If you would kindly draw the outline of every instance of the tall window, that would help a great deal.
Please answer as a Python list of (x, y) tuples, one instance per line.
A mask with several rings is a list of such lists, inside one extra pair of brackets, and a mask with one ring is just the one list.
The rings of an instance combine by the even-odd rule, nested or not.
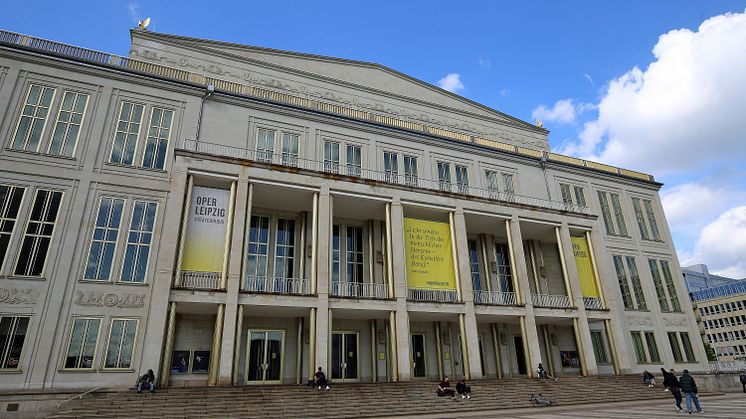
[(48, 151), (49, 154), (70, 157), (74, 154), (89, 95), (70, 91), (66, 91), (63, 98)]
[(681, 311), (680, 303), (677, 296), (677, 292), (668, 261), (663, 260), (649, 259), (649, 265), (660, 306), (662, 311)]
[(626, 309), (633, 309), (634, 305), (623, 262), (622, 256), (613, 255), (613, 259), (616, 271), (618, 281), (620, 288), (623, 304)]
[(275, 131), (262, 128), (257, 129), (257, 160), (267, 162), (271, 162), (273, 158), (275, 143)]
[(15, 275), (30, 276), (41, 276), (46, 260), (62, 198), (62, 192), (39, 189), (35, 195), (14, 272)]
[(290, 133), (283, 133), (282, 140), (282, 164), (290, 166), (298, 166), (299, 148), (299, 135)]
[(159, 108), (153, 107), (151, 111), (150, 122), (148, 126), (148, 130), (143, 157), (142, 167), (154, 169), (164, 169), (165, 159), (167, 154), (173, 116), (173, 111)]
[(467, 194), (468, 192), (469, 185), (468, 170), (467, 166), (461, 165), (455, 165), (456, 179), (457, 187), (459, 193)]
[(0, 317), (0, 370), (17, 370), (20, 366), (20, 362), (30, 319), (29, 317), (23, 316), (12, 316), (4, 315)]
[(335, 173), (339, 173), (340, 155), (340, 143), (328, 140), (324, 142), (324, 170), (328, 172)]
[(126, 282), (135, 282), (140, 283), (145, 282), (154, 227), (157, 208), (157, 203), (153, 202), (139, 201), (134, 201), (132, 215), (128, 234), (125, 254), (122, 268), (121, 281)]
[(565, 205), (573, 205), (572, 195), (571, 194), (570, 185), (562, 183), (560, 183), (560, 188), (562, 200)]
[[(695, 356), (693, 350), (689, 336), (688, 332), (680, 332), (679, 335), (681, 339), (684, 352), (686, 359), (686, 361), (691, 363), (696, 362)], [(743, 331), (740, 332), (743, 334)]]
[(332, 281), (335, 293), (341, 293), (346, 296), (350, 292), (355, 292), (353, 288), (348, 288), (352, 291), (344, 291), (349, 289), (339, 284), (352, 283), (363, 283), (365, 278), (364, 247), (364, 243), (365, 231), (363, 227), (353, 226), (343, 225), (333, 225), (332, 232)]
[(647, 363), (647, 354), (646, 354), (642, 338), (641, 332), (632, 331), (631, 335), (635, 352), (637, 363)]
[(134, 344), (138, 326), (138, 320), (130, 319), (118, 319), (114, 318), (112, 323), (108, 341), (104, 368), (109, 369), (126, 369), (131, 368)]
[(660, 233), (657, 224), (651, 201), (646, 199), (632, 198), (633, 205), (635, 212), (642, 239), (647, 240), (661, 241)]
[(500, 290), (502, 292), (513, 292), (513, 286), (509, 251), (509, 247), (507, 244), (497, 243), (495, 245), (495, 254), (497, 266), (497, 271)]
[(447, 191), (451, 191), (451, 180), (450, 163), (439, 161), (437, 163), (437, 168), (439, 185), (439, 189)]
[(84, 274), (84, 279), (101, 280), (105, 281), (109, 280), (117, 242), (118, 238), (123, 206), (124, 206), (124, 199), (108, 197), (103, 197), (100, 199), (96, 223), (93, 232), (86, 267)]
[(487, 190), (494, 194), (495, 194), (499, 191), (498, 182), (497, 172), (490, 170), (485, 170), (485, 178), (486, 182), (485, 183)]
[(650, 361), (654, 363), (660, 363), (660, 357), (656, 341), (654, 332), (645, 332), (645, 338), (650, 356)]
[(295, 245), (295, 221), (288, 219), (277, 219), (277, 225), (275, 247), (275, 263), (274, 278), (293, 278), (294, 255)]
[(597, 363), (602, 364), (608, 364), (609, 362), (604, 341), (602, 332), (598, 331), (591, 331), (591, 338), (594, 352)]
[(677, 336), (677, 332), (668, 332), (667, 334), (669, 342), (673, 355), (674, 361), (679, 363), (683, 362), (683, 358), (681, 348)]
[(332, 229), (332, 282), (340, 282), (341, 265), (341, 245), (340, 228), (338, 225), (334, 225)]
[(417, 157), (409, 155), (404, 155), (404, 166), (405, 184), (412, 186), (417, 186), (418, 182), (418, 176)]
[(480, 267), (479, 262), (479, 255), (478, 248), (476, 240), (469, 240), (468, 243), (469, 258), (471, 278), (474, 291), (482, 290), (481, 277)]
[(120, 110), (118, 120), (116, 127), (115, 137), (109, 161), (116, 164), (129, 165), (133, 164), (136, 147), (143, 115), (144, 105), (123, 101)]
[(25, 99), (22, 111), (13, 139), (11, 147), (17, 150), (33, 151), (34, 152), (38, 151), (42, 136), (46, 123), (50, 107), (55, 94), (55, 89), (39, 85), (31, 84)]
[(360, 227), (355, 227), (349, 226), (347, 227), (346, 244), (346, 274), (347, 282), (350, 283), (354, 282), (359, 283), (363, 282), (364, 263), (363, 262), (363, 229)]
[(92, 369), (94, 365), (94, 361), (101, 320), (98, 318), (74, 318), (64, 366), (65, 369)]
[(584, 207), (586, 206), (586, 202), (583, 188), (579, 186), (575, 186), (564, 183), (560, 183), (560, 188), (561, 196), (563, 203), (567, 206), (578, 205), (576, 206)]
[[(615, 267), (624, 305), (626, 309), (638, 309), (642, 310), (646, 309), (646, 303), (636, 264), (634, 257), (628, 256), (624, 257), (617, 255), (613, 255), (613, 259)], [(634, 293), (631, 293), (629, 283), (631, 282)], [(625, 260), (626, 262), (626, 271), (625, 268)]]
[(598, 194), (607, 234), (628, 237), (628, 233), (618, 194), (614, 193), (610, 193), (602, 191), (598, 191)]
[(383, 156), (385, 181), (391, 183), (398, 183), (398, 154), (393, 152), (384, 151)]
[(23, 197), (26, 188), (13, 186), (0, 185), (0, 267), (2, 266), (8, 249), (11, 237), (14, 231)]
[(247, 248), (247, 276), (250, 282), (254, 278), (267, 276), (267, 262), (269, 254), (269, 217), (261, 216), (252, 216), (250, 223), (249, 236)]
[(577, 206), (586, 207), (587, 205), (583, 188), (579, 186), (575, 186), (573, 187)]
[(352, 176), (361, 176), (361, 147), (357, 145), (350, 145), (348, 144), (346, 148), (346, 155), (347, 173)]
[(501, 175), (503, 183), (503, 189), (506, 193), (510, 194), (514, 194), (515, 192), (513, 177), (513, 174), (503, 173)]

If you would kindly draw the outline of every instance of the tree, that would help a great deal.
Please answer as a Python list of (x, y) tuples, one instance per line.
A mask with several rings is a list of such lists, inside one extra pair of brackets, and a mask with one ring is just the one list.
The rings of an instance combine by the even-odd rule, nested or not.
[(717, 356), (715, 351), (712, 347), (708, 342), (704, 340), (704, 336), (702, 337), (702, 341), (707, 357), (708, 361), (712, 362), (716, 362), (717, 360)]

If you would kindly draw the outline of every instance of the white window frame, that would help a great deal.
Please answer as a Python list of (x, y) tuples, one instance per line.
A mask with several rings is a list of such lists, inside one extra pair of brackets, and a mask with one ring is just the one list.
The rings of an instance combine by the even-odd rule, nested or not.
[[(158, 202), (139, 199), (134, 199), (130, 208), (129, 217), (130, 222), (128, 224), (126, 238), (122, 259), (121, 268), (118, 282), (128, 284), (146, 284), (152, 256), (153, 243), (155, 238), (155, 231), (158, 220), (158, 214), (159, 206)], [(142, 249), (146, 247), (148, 248), (147, 260), (145, 261), (144, 272), (144, 277), (142, 281), (128, 280), (124, 279), (124, 271), (127, 254), (130, 244), (137, 247), (135, 259), (133, 263), (133, 279), (137, 271), (137, 263), (141, 258)], [(144, 230), (133, 230), (133, 221), (136, 211), (136, 207), (139, 203), (143, 205), (142, 222), (144, 225), (147, 215), (147, 211), (150, 206), (154, 206), (152, 228), (150, 231)], [(133, 233), (137, 234), (139, 238), (137, 242), (130, 242), (130, 235)], [(142, 238), (144, 234), (150, 234), (150, 243), (143, 243)]]
[[(94, 218), (87, 255), (85, 259), (85, 265), (83, 271), (83, 279), (87, 280), (103, 282), (108, 282), (112, 280), (111, 274), (113, 270), (118, 248), (119, 237), (121, 236), (121, 222), (124, 215), (126, 201), (124, 198), (112, 196), (100, 196), (98, 204), (96, 214)], [(101, 242), (104, 247), (108, 243), (113, 243), (114, 249), (111, 255), (109, 270), (106, 274), (106, 279), (100, 279), (101, 270), (101, 266), (104, 256), (103, 249), (96, 263), (96, 274), (92, 277), (88, 277), (87, 273), (93, 247), (95, 242)], [(111, 205), (106, 219), (106, 223), (104, 227), (98, 227), (97, 224), (103, 202), (106, 199), (111, 200)], [(109, 227), (114, 207), (116, 201), (121, 201), (121, 209), (117, 223), (115, 228)], [(100, 240), (95, 239), (96, 233), (99, 228), (104, 229), (104, 238)], [(116, 230), (116, 237), (113, 241), (106, 238), (110, 230)]]
[[(148, 123), (145, 138), (144, 146), (141, 152), (141, 161), (140, 168), (155, 170), (165, 170), (166, 164), (168, 160), (172, 132), (173, 122), (175, 114), (174, 110), (158, 106), (150, 106), (150, 115), (148, 119)], [(153, 137), (154, 147), (152, 157), (152, 166), (147, 166), (145, 160), (148, 147), (151, 141)], [(165, 153), (163, 157), (163, 167), (157, 167), (158, 159), (158, 151), (162, 142), (166, 143)], [(160, 111), (161, 115), (157, 125), (153, 125), (153, 118), (156, 110)], [(162, 124), (167, 113), (171, 115), (167, 128)], [(150, 136), (151, 129), (157, 129), (157, 136)], [(168, 135), (164, 138), (162, 134), (165, 129)], [(135, 149), (135, 157), (137, 154), (137, 149)]]
[[(21, 240), (18, 248), (13, 270), (13, 276), (28, 277), (32, 277), (39, 278), (44, 276), (50, 252), (51, 252), (60, 213), (63, 208), (65, 192), (51, 189), (37, 188), (34, 193), (28, 212)], [(20, 261), (24, 242), (27, 236), (38, 238), (49, 237), (49, 245), (47, 248), (43, 265), (38, 275), (34, 275), (27, 273), (17, 273), (18, 266)], [(52, 224), (52, 230), (48, 235), (35, 233), (36, 234), (28, 234), (29, 224), (32, 222), (31, 217), (36, 200), (40, 192), (48, 192), (47, 201), (44, 205), (42, 212), (44, 214), (48, 212), (52, 194), (60, 193), (60, 197), (54, 220), (52, 222), (46, 221), (32, 221), (41, 224)], [(34, 250), (33, 261), (39, 255), (35, 252), (38, 250), (38, 240)], [(30, 263), (27, 267), (32, 267), (35, 263)]]
[[(16, 126), (10, 139), (9, 148), (16, 151), (38, 152), (44, 139), (44, 136), (56, 95), (58, 89), (39, 83), (30, 83), (27, 90), (22, 103)], [(46, 112), (43, 118), (42, 127), (40, 132), (38, 141), (34, 149), (28, 149), (29, 139), (33, 130), (34, 122), (41, 119), (37, 115), (39, 108), (46, 108)], [(17, 148), (14, 145), (22, 121), (24, 117), (32, 119), (22, 141), (21, 147)], [(39, 102), (34, 105), (28, 103), (33, 87), (40, 87)], [(52, 90), (52, 96), (47, 107), (41, 106), (44, 95), (47, 90)], [(32, 115), (24, 115), (24, 109), (28, 106), (32, 106), (34, 110)]]
[[(125, 99), (120, 101), (119, 109), (115, 118), (112, 143), (107, 161), (108, 164), (130, 167), (134, 167), (137, 157), (141, 133), (143, 126), (143, 119), (146, 113), (146, 105), (132, 100)], [(130, 163), (123, 163), (124, 151), (132, 134), (131, 129), (132, 124), (137, 124), (137, 131), (135, 134), (135, 143), (133, 149), (132, 159)], [(124, 141), (121, 146), (120, 161), (113, 161), (113, 152), (116, 147), (117, 135), (121, 132), (126, 133)], [(126, 131), (120, 131), (119, 126), (122, 121), (122, 114), (125, 103), (131, 105), (130, 111), (130, 115), (126, 121)], [(138, 121), (134, 121), (130, 118), (134, 115), (134, 109), (138, 106), (143, 107)]]
[[(101, 326), (103, 322), (103, 317), (87, 316), (73, 316), (70, 326), (66, 349), (62, 362), (62, 369), (66, 371), (94, 370), (96, 363), (96, 357), (98, 350)], [(85, 328), (81, 340), (81, 345), (78, 354), (78, 365), (80, 364), (85, 346), (86, 339), (92, 330), (90, 327), (91, 321), (97, 321), (98, 325), (95, 329), (95, 333), (96, 339), (93, 347), (93, 351), (90, 367), (67, 367), (67, 360), (70, 355), (72, 340), (75, 330), (75, 325), (78, 320), (84, 321)]]
[[(112, 370), (128, 371), (134, 369), (134, 361), (136, 350), (137, 339), (139, 331), (139, 324), (140, 322), (138, 318), (126, 317), (112, 317), (109, 323), (109, 331), (102, 358), (102, 369), (111, 371)], [(126, 322), (135, 321), (135, 331), (133, 335), (132, 346), (132, 352), (130, 355), (130, 365), (126, 367), (108, 367), (106, 366), (108, 358), (109, 349), (111, 342), (113, 329), (116, 321), (122, 321)], [(119, 347), (117, 353), (117, 364), (121, 363), (122, 351), (124, 344), (124, 328), (122, 331), (122, 337), (119, 343)]]
[[(85, 119), (90, 98), (90, 94), (71, 90), (64, 90), (61, 101), (59, 105), (53, 131), (48, 143), (47, 150), (47, 154), (62, 157), (74, 158), (78, 147), (78, 143)], [(52, 148), (57, 131), (61, 127), (61, 123), (64, 128), (64, 132), (62, 142), (59, 147), (59, 152), (52, 154)], [(71, 110), (64, 110), (65, 99), (69, 93), (75, 95)], [(78, 130), (73, 139), (68, 138), (71, 126), (77, 125)], [(85, 98), (85, 103), (82, 112), (76, 112), (77, 106), (81, 98)], [(67, 155), (63, 152), (70, 141), (74, 144), (70, 155)], [(61, 120), (62, 112), (68, 112), (68, 117), (66, 122)], [(80, 115), (80, 121), (77, 123), (73, 122), (73, 115)]]
[[(12, 322), (8, 341), (6, 343), (5, 347), (0, 348), (0, 372), (16, 371), (20, 371), (23, 360), (23, 356), (26, 351), (29, 335), (29, 331), (32, 325), (32, 316), (19, 314), (0, 314), (0, 322), (5, 317), (13, 319)], [(8, 361), (10, 355), (10, 351), (13, 341), (12, 337), (15, 337), (17, 332), (19, 319), (23, 318), (28, 319), (26, 330), (24, 336), (24, 341), (21, 347), (21, 351), (18, 357), (18, 362), (16, 366), (11, 368), (5, 368), (3, 367)]]
[[(0, 207), (0, 227), (4, 226), (7, 223), (12, 223), (12, 226), (9, 232), (0, 232), (0, 237), (7, 236), (7, 246), (4, 254), (0, 254), (0, 271), (1, 273), (6, 257), (11, 253), (11, 244), (17, 229), (18, 223), (24, 203), (27, 187), (4, 184), (0, 184), (0, 187), (8, 188), (8, 192), (6, 196), (6, 200)], [(19, 189), (20, 191), (20, 199), (15, 218), (8, 217), (10, 207), (12, 194)]]

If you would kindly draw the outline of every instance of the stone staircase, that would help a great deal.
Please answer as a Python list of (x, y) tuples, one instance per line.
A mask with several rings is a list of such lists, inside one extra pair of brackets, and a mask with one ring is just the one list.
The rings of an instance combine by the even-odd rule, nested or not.
[(276, 385), (256, 386), (172, 388), (158, 390), (154, 395), (144, 392), (138, 395), (134, 391), (100, 392), (67, 403), (48, 418), (94, 418), (139, 417), (180, 418), (186, 417), (219, 418), (343, 418), (354, 417), (359, 418), (443, 413), (451, 416), (460, 412), (530, 407), (530, 394), (540, 393), (551, 399), (554, 405), (562, 405), (655, 399), (673, 399), (662, 387), (648, 388), (638, 376), (563, 377), (556, 381), (522, 378), (508, 378), (500, 380), (478, 380), (470, 382), (473, 393), (472, 399), (454, 401), (447, 397), (435, 396), (436, 382), (426, 381), (387, 383), (349, 383), (333, 385), (329, 392), (298, 385)]

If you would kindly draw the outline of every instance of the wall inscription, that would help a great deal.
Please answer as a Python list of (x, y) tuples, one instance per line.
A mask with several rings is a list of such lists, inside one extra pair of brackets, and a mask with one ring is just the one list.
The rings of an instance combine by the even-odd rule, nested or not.
[(121, 294), (87, 291), (76, 291), (75, 304), (82, 306), (114, 307), (123, 308), (140, 308), (144, 306), (145, 294), (135, 294), (129, 293), (125, 294)]
[(19, 289), (15, 288), (0, 288), (0, 303), (11, 304), (35, 304), (40, 296), (39, 292), (30, 288)]

